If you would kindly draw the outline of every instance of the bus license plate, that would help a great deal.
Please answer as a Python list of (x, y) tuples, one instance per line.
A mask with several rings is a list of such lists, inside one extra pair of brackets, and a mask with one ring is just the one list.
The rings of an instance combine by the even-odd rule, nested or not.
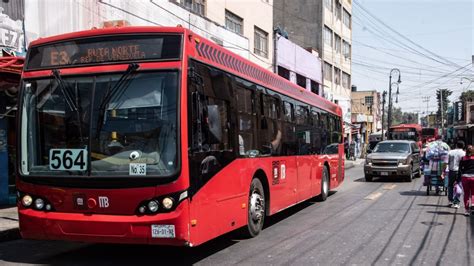
[(152, 225), (151, 229), (152, 237), (153, 238), (175, 238), (175, 226), (173, 225)]
[(381, 172), (381, 176), (388, 176), (388, 172)]

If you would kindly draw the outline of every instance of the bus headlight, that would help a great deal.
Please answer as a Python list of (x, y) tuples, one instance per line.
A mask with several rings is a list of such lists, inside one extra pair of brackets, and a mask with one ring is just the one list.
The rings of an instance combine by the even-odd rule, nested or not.
[(23, 206), (27, 207), (31, 206), (31, 205), (33, 202), (33, 200), (31, 196), (27, 195), (23, 196), (23, 197), (21, 201), (22, 201)]
[(44, 206), (44, 200), (40, 198), (37, 198), (34, 203), (35, 203), (35, 208), (39, 210), (41, 210)]
[(154, 200), (150, 200), (152, 201), (148, 202), (148, 207), (149, 211), (153, 213), (157, 212), (159, 207), (158, 203)]
[(168, 197), (167, 197), (162, 200), (162, 204), (165, 209), (169, 210), (173, 207), (174, 203), (174, 200), (172, 198)]

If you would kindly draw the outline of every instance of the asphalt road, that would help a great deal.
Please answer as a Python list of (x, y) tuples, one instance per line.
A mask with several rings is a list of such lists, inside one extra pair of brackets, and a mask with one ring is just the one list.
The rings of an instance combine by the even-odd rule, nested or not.
[(266, 227), (258, 237), (253, 239), (238, 239), (231, 233), (196, 248), (184, 248), (145, 246), (90, 244), (49, 241), (33, 241), (19, 240), (0, 243), (0, 264), (30, 263), (35, 264), (99, 265), (178, 264), (221, 265), (235, 264), (252, 265), (367, 265), (407, 264), (448, 265), (474, 265), (474, 217), (469, 218), (462, 215), (464, 211), (448, 208), (446, 196), (427, 195), (421, 179), (416, 179), (411, 183), (388, 180), (366, 183), (363, 179), (362, 166), (357, 166), (347, 171), (346, 182), (324, 202), (305, 202), (267, 219)]

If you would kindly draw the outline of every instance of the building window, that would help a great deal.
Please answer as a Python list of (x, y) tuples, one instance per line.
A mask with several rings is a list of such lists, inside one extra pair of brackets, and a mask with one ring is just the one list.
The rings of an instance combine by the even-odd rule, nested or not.
[(332, 1), (334, 0), (324, 0), (324, 5), (328, 10), (332, 12)]
[(324, 77), (325, 79), (331, 81), (332, 83), (332, 66), (329, 64), (325, 62), (324, 64), (324, 68), (323, 71)]
[(335, 36), (334, 42), (335, 40), (334, 48), (336, 52), (337, 53), (341, 53), (341, 36), (340, 38), (337, 34), (333, 35)]
[(342, 7), (340, 2), (336, 0), (335, 11), (335, 16), (337, 20), (341, 20), (341, 15)]
[(319, 91), (319, 84), (316, 82), (312, 80), (311, 81), (311, 91), (314, 93), (319, 95), (320, 94)]
[(257, 27), (254, 27), (254, 53), (263, 57), (268, 57), (268, 33)]
[(298, 85), (303, 88), (306, 88), (306, 77), (303, 76), (299, 74), (296, 74), (297, 80), (297, 85)]
[(278, 75), (288, 80), (290, 80), (290, 71), (283, 67), (279, 66), (278, 67)]
[(332, 40), (333, 35), (332, 30), (325, 26), (324, 29), (324, 42), (332, 47), (333, 39)]
[(341, 70), (337, 68), (334, 68), (334, 81), (336, 85), (340, 85), (341, 83)]
[(182, 6), (188, 10), (189, 10), (202, 16), (205, 16), (206, 6), (206, 0), (176, 0), (172, 2), (174, 2)]
[(349, 58), (351, 57), (351, 47), (349, 43), (345, 41), (343, 41), (343, 53), (344, 57)]
[(369, 107), (373, 105), (373, 96), (365, 96), (365, 104), (368, 108)]
[(225, 12), (225, 22), (226, 28), (233, 32), (237, 33), (242, 35), (243, 33), (243, 18), (242, 18), (227, 10)]
[(350, 87), (350, 75), (346, 73), (342, 72), (342, 85), (345, 89), (349, 89)]
[(351, 16), (344, 8), (343, 10), (343, 21), (344, 25), (346, 25), (350, 30), (351, 28)]

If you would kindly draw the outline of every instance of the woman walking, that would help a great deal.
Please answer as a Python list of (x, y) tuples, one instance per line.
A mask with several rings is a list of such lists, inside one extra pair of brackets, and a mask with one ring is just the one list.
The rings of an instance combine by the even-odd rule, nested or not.
[(471, 214), (470, 205), (469, 203), (473, 204), (472, 199), (473, 194), (474, 196), (474, 148), (472, 145), (468, 145), (466, 152), (466, 156), (461, 159), (459, 167), (459, 173), (461, 177), (464, 193), (464, 197), (465, 215), (468, 216)]

